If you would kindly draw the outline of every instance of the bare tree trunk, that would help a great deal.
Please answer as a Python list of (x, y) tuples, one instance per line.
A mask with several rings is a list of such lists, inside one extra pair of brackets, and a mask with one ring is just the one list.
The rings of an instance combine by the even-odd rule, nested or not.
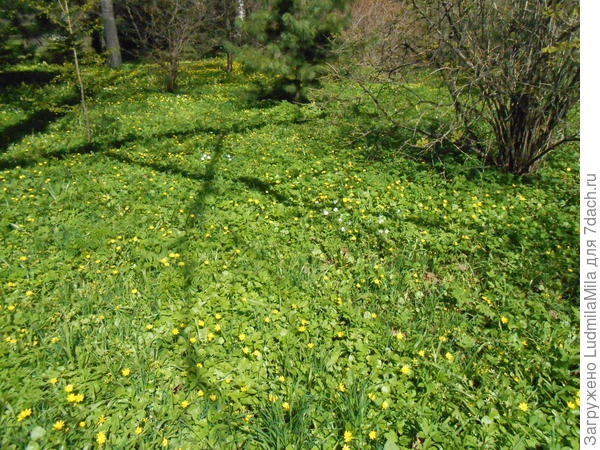
[[(237, 0), (237, 22), (235, 25), (235, 30), (234, 37), (238, 44), (241, 39), (241, 22), (245, 21), (246, 13), (244, 0)], [(228, 73), (232, 73), (233, 69), (234, 55), (232, 51), (228, 49), (227, 54), (227, 65), (226, 69)]]
[(122, 64), (122, 59), (114, 12), (113, 4), (112, 0), (101, 0), (102, 14), (104, 26), (107, 48), (109, 52), (109, 65), (113, 68), (115, 68)]
[(229, 49), (227, 52), (227, 72), (230, 73), (233, 71), (233, 54)]
[(244, 0), (238, 0), (238, 6), (237, 13), (237, 17), (240, 22), (244, 22), (246, 13), (245, 9), (245, 5)]

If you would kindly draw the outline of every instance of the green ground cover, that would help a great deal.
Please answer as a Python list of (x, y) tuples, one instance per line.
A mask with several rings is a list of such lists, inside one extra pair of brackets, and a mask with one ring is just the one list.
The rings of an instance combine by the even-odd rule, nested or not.
[(343, 448), (576, 448), (578, 444), (578, 152), (561, 149), (538, 175), (521, 179), (489, 168), (471, 167), (454, 154), (433, 163), (367, 137), (351, 139), (348, 130), (373, 107), (366, 106), (354, 116), (341, 114), (335, 107), (250, 100), (251, 76), (224, 74), (221, 60), (189, 64), (179, 94), (163, 94), (146, 66), (131, 66), (117, 72), (90, 68), (95, 142), (87, 143), (76, 114), (55, 107), (74, 96), (60, 78), (40, 85), (10, 85), (0, 96), (0, 339), (0, 445), (4, 448)]

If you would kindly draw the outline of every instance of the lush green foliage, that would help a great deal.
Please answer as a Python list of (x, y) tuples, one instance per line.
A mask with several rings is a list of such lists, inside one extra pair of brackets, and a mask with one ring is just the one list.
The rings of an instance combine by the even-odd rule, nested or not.
[(267, 7), (259, 10), (251, 16), (245, 25), (247, 30), (254, 36), (257, 42), (250, 46), (246, 46), (241, 53), (242, 58), (248, 67), (274, 76), (278, 78), (275, 90), (283, 97), (296, 100), (306, 100), (307, 88), (316, 84), (324, 71), (324, 64), (331, 55), (333, 37), (343, 29), (347, 18), (348, 0), (327, 0), (316, 2), (301, 0), (270, 0)]
[[(0, 96), (0, 307), (0, 441), (2, 448), (81, 448), (99, 445), (115, 448), (311, 448), (560, 448), (578, 446), (578, 241), (577, 226), (578, 170), (576, 153), (556, 153), (540, 173), (526, 179), (484, 168), (469, 168), (453, 155), (433, 164), (396, 151), (394, 140), (373, 142), (371, 134), (349, 141), (347, 131), (374, 111), (368, 106), (340, 120), (332, 108), (246, 100), (254, 79), (223, 73), (223, 61), (187, 64), (179, 95), (161, 93), (147, 66), (132, 66), (118, 72), (90, 68), (85, 78), (93, 81), (92, 118), (96, 125), (95, 142), (87, 144), (76, 115), (53, 108), (72, 93), (59, 81), (43, 85), (15, 85)], [(58, 111), (24, 135), (16, 133), (38, 110)]]

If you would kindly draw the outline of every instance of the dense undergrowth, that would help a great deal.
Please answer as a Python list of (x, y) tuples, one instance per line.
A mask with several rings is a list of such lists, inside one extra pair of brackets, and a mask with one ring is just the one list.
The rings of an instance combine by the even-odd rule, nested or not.
[[(536, 176), (520, 178), (467, 162), (456, 153), (429, 160), (409, 151), (397, 152), (397, 138), (349, 132), (376, 111), (367, 103), (349, 116), (335, 107), (252, 100), (252, 79), (238, 72), (227, 76), (220, 60), (188, 64), (179, 94), (164, 94), (146, 66), (130, 66), (117, 72), (88, 68), (95, 139), (87, 143), (77, 115), (63, 104), (76, 104), (76, 92), (58, 78), (8, 83), (0, 98), (0, 439), (2, 448), (303, 448), (575, 448), (578, 444), (578, 151), (561, 149)], [(34, 69), (49, 74), (54, 67)]]

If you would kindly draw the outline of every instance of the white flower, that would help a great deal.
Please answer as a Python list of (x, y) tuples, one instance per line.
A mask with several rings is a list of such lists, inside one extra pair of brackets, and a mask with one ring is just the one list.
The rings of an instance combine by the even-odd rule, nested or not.
[(325, 216), (329, 215), (329, 211), (325, 210), (324, 209), (323, 213)]

